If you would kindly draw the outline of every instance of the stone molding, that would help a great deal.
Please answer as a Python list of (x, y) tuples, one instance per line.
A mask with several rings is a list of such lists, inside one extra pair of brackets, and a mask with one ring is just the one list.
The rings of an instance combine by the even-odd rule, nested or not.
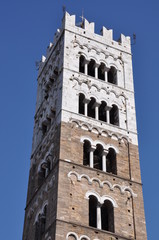
[(98, 182), (100, 188), (103, 188), (105, 183), (108, 187), (109, 187), (111, 191), (114, 191), (116, 187), (117, 188), (120, 190), (121, 194), (125, 194), (126, 190), (127, 191), (131, 194), (132, 197), (137, 197), (137, 194), (134, 193), (132, 189), (128, 186), (121, 185), (117, 184), (112, 185), (108, 180), (102, 181), (100, 179), (96, 178), (95, 177), (91, 178), (87, 175), (85, 174), (81, 174), (81, 175), (74, 171), (70, 171), (68, 174), (68, 178), (71, 178), (71, 174), (72, 175), (76, 176), (77, 181), (80, 182), (81, 182), (82, 178), (88, 179), (87, 180), (89, 185), (92, 185), (94, 180), (94, 182)]
[(124, 139), (127, 144), (130, 140), (127, 136), (120, 135), (116, 133), (109, 131), (104, 128), (100, 128), (89, 123), (83, 122), (73, 118), (72, 119), (71, 117), (69, 122), (73, 124), (75, 123), (77, 126), (83, 129), (84, 126), (85, 128), (84, 127), (85, 131), (87, 127), (87, 131), (91, 132), (95, 129), (97, 131), (98, 135), (104, 136), (105, 134), (107, 137), (111, 137), (112, 138), (113, 136), (116, 137), (119, 142), (124, 141)]
[[(112, 93), (117, 97), (115, 98), (123, 97), (126, 101), (128, 98), (122, 90), (122, 92), (118, 94), (115, 90), (111, 89), (106, 88), (108, 87), (99, 86), (99, 84), (97, 84), (93, 83), (89, 78), (88, 80), (89, 76), (87, 77), (83, 77), (83, 79), (80, 75), (80, 77), (72, 76), (68, 79), (71, 81), (74, 81), (75, 80), (78, 84), (80, 87), (83, 83), (86, 84), (88, 86), (89, 90), (93, 87), (95, 87), (99, 93), (102, 90), (104, 90), (106, 94), (106, 95), (110, 95)], [(91, 97), (87, 95), (89, 95), (87, 91), (83, 92), (86, 98), (87, 98)], [(79, 91), (80, 94), (81, 90), (81, 88)], [(108, 83), (106, 82), (102, 81), (104, 82), (102, 83)], [(115, 87), (118, 87), (116, 84)], [(99, 78), (100, 82), (101, 80)], [(103, 100), (102, 98), (101, 102)], [(98, 79), (96, 79), (97, 80), (98, 82)]]
[[(73, 236), (75, 239), (76, 240), (82, 240), (83, 238), (89, 240), (91, 239), (87, 236), (85, 235), (81, 235), (79, 238), (78, 235), (74, 232), (69, 232), (66, 237), (66, 240), (69, 240), (69, 236)], [(98, 239), (93, 239), (96, 240)]]

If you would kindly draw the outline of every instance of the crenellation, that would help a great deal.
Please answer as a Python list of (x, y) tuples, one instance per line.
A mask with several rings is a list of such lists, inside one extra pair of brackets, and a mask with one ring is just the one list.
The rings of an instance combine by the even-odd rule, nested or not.
[(113, 30), (111, 29), (107, 29), (107, 28), (103, 26), (102, 29), (101, 33), (102, 35), (106, 40), (113, 41)]

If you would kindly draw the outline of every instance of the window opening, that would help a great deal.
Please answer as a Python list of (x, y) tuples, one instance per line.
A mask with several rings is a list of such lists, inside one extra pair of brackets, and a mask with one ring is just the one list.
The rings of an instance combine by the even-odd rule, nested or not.
[(89, 226), (97, 228), (97, 198), (95, 196), (91, 195), (89, 198)]
[(102, 229), (110, 232), (114, 232), (114, 208), (112, 204), (109, 200), (105, 200), (105, 201), (101, 208), (101, 215)]
[(106, 158), (107, 158), (106, 165), (107, 172), (110, 173), (117, 175), (117, 171), (116, 160), (116, 153), (114, 149), (113, 148), (109, 148), (109, 151)]
[(94, 168), (101, 170), (102, 170), (102, 160), (103, 146), (99, 144), (97, 144), (96, 150), (94, 152)]
[(115, 67), (111, 67), (109, 71), (108, 72), (108, 82), (116, 85), (117, 83), (117, 71)]
[(95, 98), (91, 97), (91, 100), (88, 104), (88, 116), (94, 118), (95, 118), (95, 102), (96, 102)]
[(110, 123), (114, 125), (119, 126), (119, 111), (117, 106), (115, 105), (113, 105), (110, 111)]
[(105, 79), (105, 66), (102, 62), (98, 69), (98, 78), (104, 81)]
[(84, 101), (85, 97), (84, 94), (80, 93), (79, 96), (79, 113), (84, 115)]
[(88, 75), (93, 76), (91, 77), (95, 77), (95, 61), (92, 59), (91, 59), (88, 65)]
[(85, 140), (83, 146), (83, 165), (88, 166), (90, 165), (90, 151), (91, 145), (89, 141)]
[(79, 72), (84, 73), (85, 73), (85, 57), (81, 55), (79, 59)]
[(106, 107), (107, 105), (103, 100), (101, 104), (99, 107), (99, 120), (106, 122), (107, 121), (106, 116)]

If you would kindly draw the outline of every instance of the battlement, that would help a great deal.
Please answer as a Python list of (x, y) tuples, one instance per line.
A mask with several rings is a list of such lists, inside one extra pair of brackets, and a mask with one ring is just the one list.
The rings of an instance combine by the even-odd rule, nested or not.
[(130, 52), (131, 46), (130, 36), (124, 36), (122, 33), (118, 41), (113, 40), (113, 30), (111, 29), (107, 29), (107, 28), (103, 26), (101, 31), (101, 35), (95, 33), (95, 24), (94, 22), (90, 22), (86, 19), (84, 18), (83, 22), (80, 27), (76, 25), (76, 17), (75, 15), (71, 15), (67, 12), (66, 12), (63, 19), (63, 23), (62, 27), (65, 29), (69, 29), (74, 28), (75, 31), (75, 29), (80, 33), (79, 31), (81, 30), (82, 34), (84, 29), (85, 32), (84, 33), (89, 35), (92, 34), (92, 38), (95, 40), (105, 42), (103, 43), (107, 43), (107, 41), (110, 45), (110, 41), (113, 45), (117, 46), (121, 46), (125, 48), (125, 50)]
[(86, 19), (84, 18), (81, 24), (76, 25), (76, 17), (75, 15), (71, 15), (67, 12), (65, 12), (65, 14), (62, 20), (62, 25), (60, 29), (57, 29), (56, 33), (54, 35), (53, 42), (49, 44), (48, 48), (47, 46), (46, 57), (42, 56), (39, 67), (39, 76), (47, 60), (56, 46), (63, 31), (66, 30), (70, 31), (74, 33), (93, 40), (93, 41), (97, 41), (99, 43), (115, 48), (120, 51), (123, 51), (129, 54), (131, 54), (131, 41), (129, 36), (124, 36), (126, 35), (121, 34), (119, 40), (117, 41), (113, 40), (113, 30), (111, 29), (107, 29), (107, 28), (103, 26), (101, 30), (101, 35), (96, 33), (95, 32), (95, 24), (94, 22), (90, 22)]

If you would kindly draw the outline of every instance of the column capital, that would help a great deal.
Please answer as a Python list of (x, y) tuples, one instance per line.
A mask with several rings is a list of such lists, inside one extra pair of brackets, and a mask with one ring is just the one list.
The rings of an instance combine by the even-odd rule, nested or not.
[(98, 107), (102, 104), (99, 102), (95, 102), (93, 105), (93, 107)]
[(86, 97), (83, 101), (84, 104), (85, 102), (87, 105), (90, 101), (90, 99), (86, 99)]
[(107, 111), (110, 111), (112, 107), (111, 105), (107, 105), (106, 108)]
[(96, 146), (95, 145), (91, 145), (90, 150), (90, 151), (94, 152), (96, 150)]
[(108, 154), (109, 150), (107, 149), (103, 149), (103, 150), (102, 154), (106, 156)]

